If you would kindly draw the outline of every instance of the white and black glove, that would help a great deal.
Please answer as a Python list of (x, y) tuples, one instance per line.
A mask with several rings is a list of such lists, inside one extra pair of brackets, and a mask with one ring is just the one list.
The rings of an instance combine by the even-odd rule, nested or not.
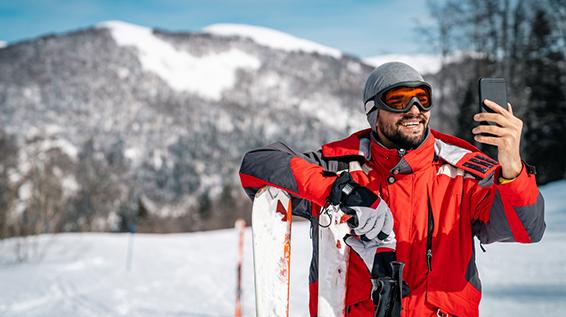
[(375, 271), (374, 267), (374, 257), (376, 253), (385, 252), (394, 252), (396, 247), (396, 240), (393, 231), (393, 217), (389, 208), (385, 202), (369, 189), (354, 182), (349, 173), (345, 172), (336, 179), (327, 202), (331, 204), (338, 205), (345, 214), (352, 216), (346, 221), (352, 230), (352, 234), (344, 237), (344, 241), (363, 259), (370, 272)]
[(393, 217), (387, 204), (369, 189), (360, 185), (353, 181), (350, 174), (346, 172), (341, 174), (334, 183), (328, 200), (328, 204), (338, 205), (344, 213), (351, 216), (347, 222), (353, 233), (344, 237), (344, 242), (363, 260), (371, 275), (372, 281), (372, 287), (371, 298), (378, 307), (375, 316), (381, 317), (388, 316), (399, 316), (401, 308), (401, 298), (409, 294), (409, 287), (402, 279), (402, 263), (399, 270), (400, 262), (396, 262), (396, 239), (393, 229)]
[(377, 198), (379, 201), (377, 207), (373, 208), (372, 207), (354, 206), (353, 207), (345, 206), (341, 208), (344, 213), (352, 217), (347, 220), (348, 224), (355, 234), (366, 240), (374, 240), (372, 239), (385, 240), (393, 232), (393, 217), (387, 204), (381, 199)]

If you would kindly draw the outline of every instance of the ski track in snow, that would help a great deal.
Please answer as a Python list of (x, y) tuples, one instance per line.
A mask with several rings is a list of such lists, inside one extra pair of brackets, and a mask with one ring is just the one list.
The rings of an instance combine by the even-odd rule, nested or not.
[[(221, 317), (234, 315), (237, 234), (232, 229), (199, 233), (162, 235), (142, 234), (135, 237), (132, 270), (126, 271), (126, 255), (129, 239), (129, 234), (65, 234), (35, 238), (46, 251), (45, 257), (18, 264), (13, 261), (14, 238), (0, 242), (0, 316), (13, 317), (58, 316), (168, 316)], [(508, 244), (500, 243), (486, 246), (487, 254), (476, 248), (477, 259), (484, 294), (480, 308), (481, 316), (562, 316), (566, 308), (566, 216), (566, 203), (561, 199), (566, 191), (566, 180), (544, 186), (542, 190), (546, 201), (547, 231), (541, 243), (532, 245)], [(310, 255), (309, 226), (304, 222), (296, 222), (293, 229), (291, 312), (292, 317), (308, 316), (308, 271)], [(244, 316), (255, 316), (251, 240), (251, 231), (247, 228), (243, 274), (244, 279), (242, 301)]]

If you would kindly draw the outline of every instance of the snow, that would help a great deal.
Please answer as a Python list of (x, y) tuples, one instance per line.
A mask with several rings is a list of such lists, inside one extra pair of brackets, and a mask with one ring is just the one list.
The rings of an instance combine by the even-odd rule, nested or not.
[(143, 158), (143, 154), (141, 150), (137, 148), (133, 147), (128, 147), (124, 152), (124, 156), (131, 161), (133, 165), (137, 166), (142, 162)]
[[(261, 65), (260, 60), (255, 56), (234, 48), (227, 51), (196, 57), (185, 51), (180, 51), (166, 41), (156, 36), (152, 29), (119, 21), (100, 22), (96, 27), (109, 29), (114, 39), (118, 45), (132, 47), (137, 49), (140, 62), (145, 70), (154, 73), (164, 80), (170, 87), (178, 91), (188, 91), (212, 100), (220, 100), (223, 91), (234, 86), (236, 79), (236, 72), (240, 69), (258, 69)], [(121, 76), (128, 76), (124, 72)]]
[(7, 42), (3, 41), (0, 40), (0, 48), (3, 48), (7, 46), (8, 45)]
[(79, 191), (80, 187), (74, 175), (70, 174), (71, 175), (66, 175), (62, 177), (62, 182), (61, 182), (64, 192), (65, 198), (73, 196), (75, 193)]
[[(308, 97), (299, 101), (299, 110), (304, 113), (316, 118), (339, 130), (345, 130), (349, 125), (359, 123), (359, 117), (355, 117), (349, 116), (349, 113), (345, 112), (343, 106), (337, 98), (330, 97), (326, 94), (315, 92), (307, 96)], [(364, 121), (360, 122), (364, 124)]]
[[(376, 67), (384, 63), (389, 62), (397, 61), (405, 63), (411, 66), (423, 74), (435, 74), (442, 68), (442, 59), (440, 55), (424, 54), (384, 54), (365, 58), (362, 60), (368, 64)], [(484, 53), (469, 51), (455, 51), (446, 57), (444, 61), (445, 64), (460, 62), (466, 58), (480, 59), (485, 57)]]
[[(31, 153), (25, 154), (28, 156), (32, 156), (39, 155), (36, 153), (45, 153), (52, 149), (58, 149), (75, 161), (78, 157), (79, 149), (65, 138), (61, 136), (63, 130), (59, 125), (48, 124), (48, 125), (41, 127), (30, 126), (25, 134), (26, 140), (38, 140), (31, 146), (28, 148)], [(29, 159), (26, 157), (19, 159), (23, 162), (27, 161), (31, 162), (35, 160)]]
[(440, 56), (435, 55), (421, 54), (412, 54), (408, 55), (402, 54), (385, 54), (376, 56), (364, 58), (364, 62), (368, 64), (376, 67), (384, 63), (396, 61), (405, 63), (411, 66), (421, 73), (426, 74), (433, 74), (439, 71), (441, 67), (441, 60)]
[(203, 28), (204, 32), (225, 36), (238, 36), (250, 38), (261, 45), (276, 49), (288, 51), (300, 51), (310, 53), (317, 53), (331, 56), (337, 58), (341, 58), (342, 54), (339, 50), (332, 48), (276, 30), (264, 27), (240, 24), (214, 24)]
[[(63, 234), (0, 241), (0, 316), (12, 317), (53, 316), (233, 316), (236, 281), (237, 233), (233, 229), (197, 233), (161, 235), (157, 234), (139, 234), (135, 236), (131, 271), (126, 269), (126, 257), (130, 234)], [(566, 181), (560, 181), (541, 187), (546, 203), (547, 231), (541, 243), (529, 245), (499, 243), (486, 246), (487, 253), (477, 252), (479, 270), (483, 284), (484, 295), (480, 308), (481, 316), (563, 316), (566, 307), (566, 203), (563, 198), (566, 191)], [(291, 310), (292, 317), (308, 316), (308, 272), (310, 255), (309, 226), (304, 222), (294, 222), (292, 235)], [(254, 300), (251, 237), (251, 231), (248, 227), (245, 234), (242, 305), (244, 316), (254, 316)], [(18, 245), (26, 247), (36, 255), (21, 264), (15, 261), (15, 250)]]

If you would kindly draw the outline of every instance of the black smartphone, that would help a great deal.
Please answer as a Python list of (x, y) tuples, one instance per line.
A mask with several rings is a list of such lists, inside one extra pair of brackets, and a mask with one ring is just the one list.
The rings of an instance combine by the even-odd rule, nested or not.
[[(500, 106), (506, 109), (508, 104), (507, 98), (506, 83), (504, 78), (480, 78), (479, 83), (479, 100), (480, 112), (495, 112), (492, 110), (483, 103), (484, 99), (488, 99), (496, 103)], [(491, 123), (481, 123), (484, 124), (495, 124), (490, 122)]]

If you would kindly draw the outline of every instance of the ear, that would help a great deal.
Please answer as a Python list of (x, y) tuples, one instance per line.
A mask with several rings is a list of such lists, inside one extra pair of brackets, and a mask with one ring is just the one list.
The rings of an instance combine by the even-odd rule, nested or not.
[(379, 109), (375, 109), (375, 110), (366, 115), (367, 117), (368, 122), (372, 130), (375, 131), (376, 129), (377, 117)]

